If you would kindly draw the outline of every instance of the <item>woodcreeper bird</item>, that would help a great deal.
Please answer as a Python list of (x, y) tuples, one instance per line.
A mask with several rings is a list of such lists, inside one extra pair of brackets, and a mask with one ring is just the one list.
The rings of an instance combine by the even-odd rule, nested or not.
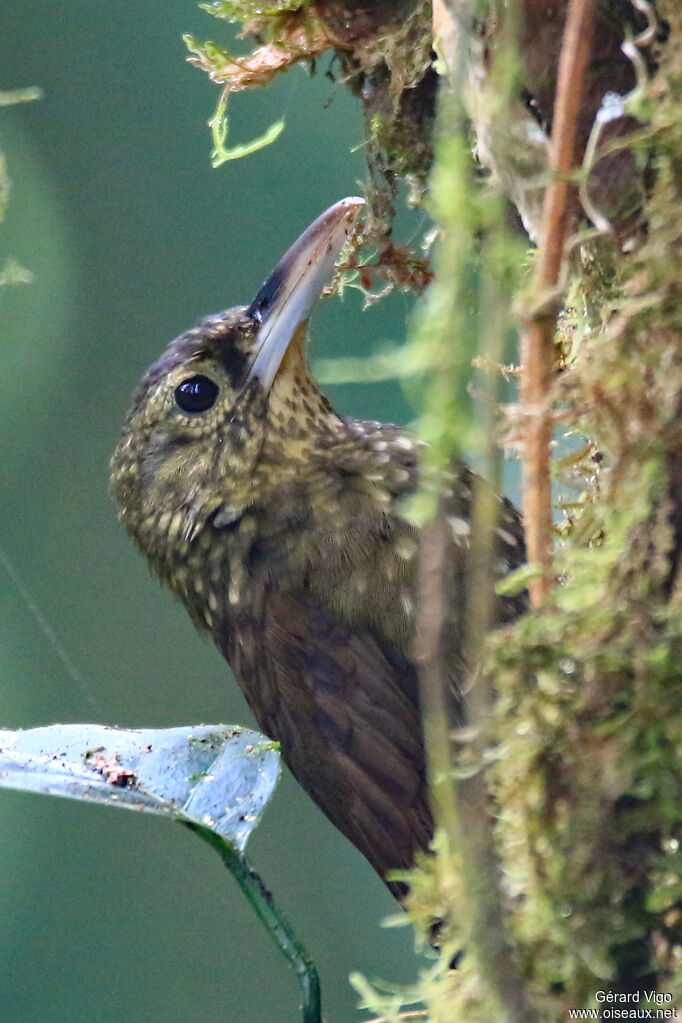
[[(363, 200), (347, 197), (323, 213), (288, 250), (251, 303), (210, 316), (172, 342), (142, 378), (112, 461), (112, 482), (122, 519), (158, 576), (182, 600), (197, 628), (211, 635), (231, 667), (262, 732), (279, 742), (285, 764), (330, 820), (362, 852), (399, 899), (406, 886), (386, 875), (412, 867), (417, 851), (428, 849), (432, 835), (417, 673), (413, 652), (420, 530), (404, 515), (404, 502), (419, 486), (416, 440), (398, 426), (337, 415), (319, 389), (305, 359), (308, 316), (353, 228)], [(454, 466), (442, 508), (449, 527), (447, 610), (448, 670), (456, 718), (465, 714), (461, 688), (466, 669), (462, 640), (465, 624), (473, 473), (460, 463)], [(497, 578), (525, 560), (523, 531), (515, 507), (501, 498), (493, 555)], [(495, 598), (495, 622), (507, 621), (523, 610), (524, 598)]]

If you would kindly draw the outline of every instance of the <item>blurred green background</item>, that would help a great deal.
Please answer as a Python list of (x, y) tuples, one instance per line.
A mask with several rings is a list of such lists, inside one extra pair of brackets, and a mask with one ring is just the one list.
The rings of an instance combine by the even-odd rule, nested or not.
[[(297, 67), (266, 90), (232, 98), (230, 144), (249, 140), (283, 114), (287, 129), (274, 147), (212, 171), (207, 124), (218, 90), (184, 60), (183, 31), (227, 42), (230, 30), (185, 0), (150, 3), (24, 2), (4, 6), (0, 36), (0, 90), (38, 84), (45, 90), (42, 102), (0, 110), (0, 141), (14, 185), (5, 222), (0, 227), (0, 264), (12, 255), (36, 275), (33, 284), (0, 289), (0, 390), (2, 546), (86, 683), (84, 693), (69, 675), (4, 568), (0, 565), (0, 726), (18, 728), (59, 721), (94, 720), (124, 726), (164, 726), (201, 722), (254, 722), (219, 653), (197, 636), (186, 614), (154, 580), (119, 524), (107, 488), (107, 465), (135, 381), (168, 341), (203, 315), (249, 300), (287, 245), (327, 204), (356, 191), (364, 173), (360, 105), (321, 72), (311, 78)], [(2, 791), (0, 798), (0, 1017), (3, 1023), (120, 1023), (298, 1019), (296, 985), (216, 856), (184, 830), (150, 818)], [(382, 930), (379, 922), (396, 908), (371, 869), (286, 776), (249, 848), (252, 857), (319, 966), (327, 1023), (352, 1019), (357, 998), (346, 978), (352, 969), (399, 981), (410, 981), (417, 967), (407, 929)], [(403, 340), (409, 309), (399, 294), (363, 315), (359, 296), (350, 292), (344, 302), (326, 302), (313, 322), (314, 355), (361, 354), (383, 339)], [(397, 385), (327, 387), (331, 399), (344, 413), (404, 421), (411, 416)]]

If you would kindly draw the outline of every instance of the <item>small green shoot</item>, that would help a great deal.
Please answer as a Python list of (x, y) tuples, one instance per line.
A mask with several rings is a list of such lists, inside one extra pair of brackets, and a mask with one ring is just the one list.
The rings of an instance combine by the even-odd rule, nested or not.
[(212, 167), (216, 168), (229, 161), (245, 157), (273, 143), (279, 136), (283, 130), (285, 124), (283, 119), (276, 121), (260, 136), (250, 142), (227, 149), (227, 142), (229, 127), (229, 120), (227, 114), (227, 105), (229, 93), (228, 89), (223, 89), (216, 110), (208, 123), (211, 130), (213, 145), (211, 156)]

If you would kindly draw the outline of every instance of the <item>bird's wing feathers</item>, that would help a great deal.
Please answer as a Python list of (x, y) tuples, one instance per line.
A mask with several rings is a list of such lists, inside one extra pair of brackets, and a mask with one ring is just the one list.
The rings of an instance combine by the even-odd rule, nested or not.
[[(416, 848), (427, 849), (432, 833), (432, 820), (428, 806), (423, 744), (413, 665), (396, 649), (384, 651), (380, 640), (369, 630), (347, 627), (305, 592), (283, 592), (273, 587), (265, 594), (259, 615), (254, 615), (229, 657), (238, 678), (249, 679), (244, 693), (263, 730), (280, 741), (284, 758), (294, 775), (332, 821), (350, 839), (384, 878), (388, 870), (412, 867)], [(400, 897), (405, 887), (394, 883), (388, 887)]]
[[(281, 743), (283, 758), (296, 778), (338, 829), (347, 836), (385, 879), (388, 872), (412, 867), (416, 851), (428, 849), (434, 827), (429, 807), (417, 678), (407, 635), (402, 646), (388, 638), (379, 616), (367, 614), (363, 623), (347, 621), (342, 610), (300, 580), (293, 581), (270, 571), (250, 590), (250, 606), (242, 604), (226, 626), (221, 646), (263, 731)], [(460, 464), (454, 487), (443, 499), (441, 511), (450, 527), (445, 563), (449, 584), (445, 648), (453, 701), (452, 724), (460, 724), (464, 717), (462, 687), (466, 674), (462, 651), (467, 603), (472, 472)], [(523, 526), (514, 507), (503, 499), (494, 540), (494, 575), (501, 577), (524, 560)], [(498, 625), (525, 611), (524, 594), (497, 601), (494, 618)], [(405, 894), (405, 884), (387, 882), (397, 898)], [(340, 580), (329, 576), (327, 588), (341, 585)], [(384, 540), (377, 531), (375, 547)]]

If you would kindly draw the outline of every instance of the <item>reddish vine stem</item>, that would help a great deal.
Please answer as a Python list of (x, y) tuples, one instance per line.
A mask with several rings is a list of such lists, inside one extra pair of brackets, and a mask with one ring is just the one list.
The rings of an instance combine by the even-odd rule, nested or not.
[(521, 339), (521, 405), (524, 418), (523, 485), (523, 510), (525, 519), (529, 562), (539, 566), (541, 572), (530, 584), (531, 602), (536, 608), (545, 601), (553, 584), (552, 561), (552, 519), (550, 461), (552, 426), (549, 408), (549, 397), (555, 372), (554, 335), (559, 308), (552, 299), (559, 283), (565, 241), (573, 214), (575, 186), (568, 181), (575, 162), (577, 120), (582, 100), (585, 73), (590, 54), (593, 32), (594, 0), (570, 0), (563, 36), (554, 109), (549, 165), (553, 178), (545, 193), (541, 236), (532, 289), (534, 307), (527, 315)]

